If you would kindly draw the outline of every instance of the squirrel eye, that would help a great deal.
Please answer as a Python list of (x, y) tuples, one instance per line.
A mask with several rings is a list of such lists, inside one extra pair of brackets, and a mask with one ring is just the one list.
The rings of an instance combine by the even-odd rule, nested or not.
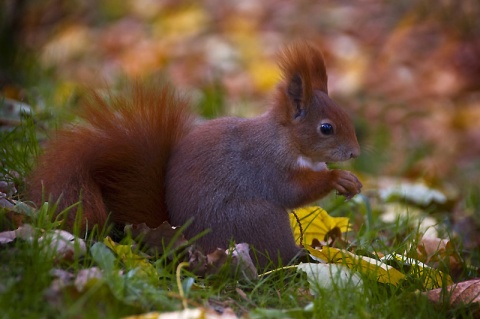
[(334, 130), (332, 125), (328, 123), (324, 123), (320, 125), (320, 129), (321, 133), (325, 135), (329, 135), (333, 134)]

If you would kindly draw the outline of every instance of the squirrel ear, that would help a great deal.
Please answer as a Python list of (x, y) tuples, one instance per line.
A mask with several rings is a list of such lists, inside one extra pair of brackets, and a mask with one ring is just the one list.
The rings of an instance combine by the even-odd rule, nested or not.
[(287, 94), (291, 103), (295, 107), (294, 114), (294, 118), (304, 117), (305, 111), (303, 104), (304, 100), (303, 83), (302, 79), (299, 74), (294, 74), (288, 83), (287, 90)]
[(289, 46), (285, 47), (278, 55), (279, 65), (283, 73), (282, 94), (286, 94), (290, 105), (287, 111), (288, 117), (296, 119), (304, 117), (308, 112), (308, 108), (314, 97), (314, 90), (320, 90), (328, 94), (326, 69), (322, 53), (313, 43), (302, 41), (298, 41)]

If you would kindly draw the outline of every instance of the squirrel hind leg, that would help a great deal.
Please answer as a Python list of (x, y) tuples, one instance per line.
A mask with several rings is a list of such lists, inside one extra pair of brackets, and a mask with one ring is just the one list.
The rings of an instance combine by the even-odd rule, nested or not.
[(252, 201), (247, 203), (249, 215), (250, 229), (245, 235), (245, 242), (250, 240), (250, 244), (258, 251), (259, 264), (264, 266), (271, 263), (277, 267), (280, 260), (283, 266), (289, 263), (299, 254), (301, 248), (296, 245), (291, 226), (290, 221), (289, 213), (282, 207), (265, 200)]
[[(185, 234), (189, 237), (198, 233), (203, 229), (212, 228), (212, 231), (199, 239), (197, 243), (201, 247), (208, 253), (212, 252), (215, 248), (227, 248), (232, 241), (236, 243), (248, 243), (250, 247), (250, 255), (254, 263), (261, 268), (288, 264), (301, 253), (301, 248), (295, 244), (289, 216), (288, 212), (283, 208), (264, 200), (253, 200), (246, 202), (234, 201), (227, 207), (222, 207), (217, 209), (221, 216), (216, 216), (217, 226), (212, 224), (210, 219), (198, 220), (198, 218), (193, 222), (197, 225), (191, 225), (192, 229), (187, 229)], [(204, 221), (203, 228), (199, 224), (200, 221)], [(233, 221), (227, 216), (235, 216)]]

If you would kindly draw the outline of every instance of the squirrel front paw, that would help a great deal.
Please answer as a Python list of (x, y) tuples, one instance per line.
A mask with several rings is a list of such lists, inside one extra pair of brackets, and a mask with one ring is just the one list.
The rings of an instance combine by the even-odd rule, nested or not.
[(348, 171), (340, 170), (332, 170), (333, 175), (332, 184), (333, 182), (332, 188), (336, 190), (338, 195), (342, 195), (346, 197), (347, 200), (351, 199), (352, 197), (361, 192), (362, 184), (356, 176), (352, 173)]

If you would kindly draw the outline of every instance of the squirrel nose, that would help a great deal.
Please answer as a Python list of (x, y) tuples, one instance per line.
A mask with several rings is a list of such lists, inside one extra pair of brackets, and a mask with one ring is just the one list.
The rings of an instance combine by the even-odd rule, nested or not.
[(358, 148), (356, 148), (352, 150), (350, 154), (350, 158), (355, 158), (359, 156), (360, 154), (360, 149)]

